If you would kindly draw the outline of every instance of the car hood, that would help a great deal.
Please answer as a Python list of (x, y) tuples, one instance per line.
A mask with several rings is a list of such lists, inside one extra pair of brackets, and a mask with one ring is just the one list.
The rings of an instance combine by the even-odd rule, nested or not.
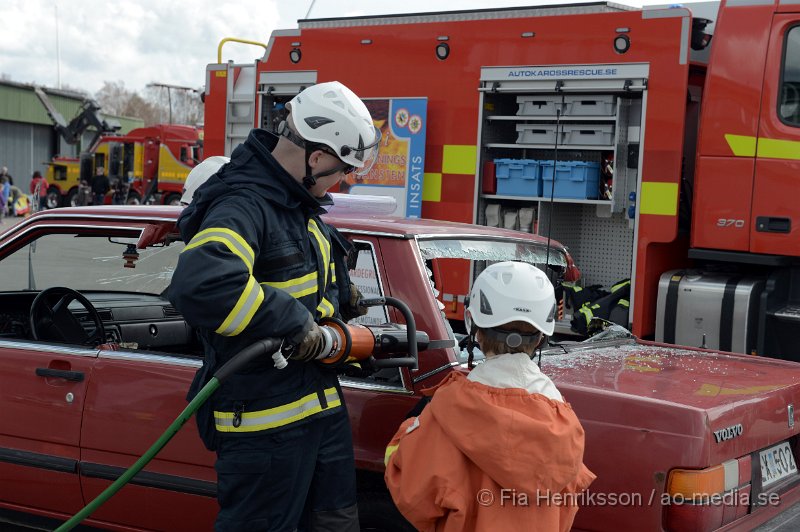
[(614, 344), (575, 348), (570, 352), (542, 356), (541, 369), (552, 378), (583, 421), (590, 420), (607, 425), (634, 427), (640, 430), (683, 435), (705, 448), (705, 460), (725, 459), (746, 454), (797, 434), (793, 405), (800, 403), (800, 364), (773, 359), (628, 341)]

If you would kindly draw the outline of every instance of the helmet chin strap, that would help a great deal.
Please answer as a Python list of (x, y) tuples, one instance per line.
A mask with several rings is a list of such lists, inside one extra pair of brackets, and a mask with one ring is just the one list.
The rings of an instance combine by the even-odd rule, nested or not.
[(315, 186), (318, 178), (325, 177), (336, 173), (342, 170), (341, 168), (335, 168), (315, 174), (312, 174), (312, 170), (310, 166), (310, 156), (318, 148), (312, 148), (306, 145), (305, 150), (306, 153), (305, 158), (305, 175), (302, 179), (303, 186), (308, 190)]
[(477, 344), (476, 339), (476, 334), (478, 329), (476, 325), (472, 322), (468, 337), (467, 348), (468, 356), (467, 367), (470, 369), (474, 368), (474, 349)]
[(316, 183), (316, 179), (318, 176), (313, 175), (311, 172), (310, 161), (310, 157), (313, 152), (310, 147), (306, 144), (305, 149), (305, 175), (302, 180), (302, 183), (307, 190), (310, 190)]

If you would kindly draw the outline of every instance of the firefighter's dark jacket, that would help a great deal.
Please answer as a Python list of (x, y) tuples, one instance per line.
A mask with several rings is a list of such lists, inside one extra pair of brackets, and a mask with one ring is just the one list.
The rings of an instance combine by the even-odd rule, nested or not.
[[(271, 155), (278, 137), (263, 130), (253, 129), (246, 141), (232, 152), (231, 160), (197, 190), (192, 202), (179, 217), (178, 226), (186, 246), (180, 256), (169, 290), (169, 298), (191, 326), (198, 329), (205, 348), (204, 365), (196, 376), (188, 397), (192, 398), (218, 368), (240, 350), (261, 338), (276, 337), (297, 344), (312, 326), (312, 321), (337, 314), (339, 287), (350, 287), (344, 263), (350, 244), (318, 218), (329, 198), (318, 200), (288, 174)], [(293, 426), (342, 407), (336, 374), (315, 364), (290, 361), (285, 369), (277, 369), (268, 355), (227, 380), (198, 414), (198, 427), (207, 446), (213, 448), (219, 433), (251, 435)]]

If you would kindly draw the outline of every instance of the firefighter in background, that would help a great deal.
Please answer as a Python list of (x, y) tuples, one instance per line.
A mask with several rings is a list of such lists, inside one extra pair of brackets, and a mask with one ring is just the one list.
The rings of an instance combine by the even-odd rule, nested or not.
[[(492, 531), (496, 530), (569, 531), (577, 510), (577, 495), (596, 478), (583, 464), (584, 432), (579, 421), (550, 378), (543, 374), (530, 358), (554, 331), (555, 296), (553, 286), (543, 271), (528, 263), (502, 262), (487, 267), (474, 282), (464, 319), (473, 340), (477, 342), (487, 359), (466, 375), (453, 371), (437, 388), (430, 403), (419, 416), (404, 421), (387, 448), (385, 479), (397, 507), (416, 529), (424, 531)], [(549, 504), (538, 497), (549, 495), (562, 498)], [(527, 497), (527, 504), (502, 496)]]
[(222, 156), (212, 156), (195, 166), (189, 173), (184, 184), (180, 201), (180, 205), (184, 207), (188, 206), (191, 202), (197, 189), (204, 183), (225, 164), (230, 162), (230, 158)]
[(132, 179), (132, 173), (128, 171), (128, 174), (122, 175), (115, 179), (112, 188), (113, 192), (112, 197), (112, 204), (117, 205), (122, 205), (126, 204), (130, 188), (130, 183)]
[(106, 175), (104, 166), (98, 165), (96, 169), (96, 174), (91, 183), (91, 190), (93, 197), (93, 205), (103, 205), (105, 202), (105, 198), (110, 189), (110, 184), (109, 179)]
[(289, 366), (277, 370), (269, 355), (228, 379), (197, 413), (198, 428), (207, 448), (217, 451), (217, 495), (220, 508), (216, 523), (216, 531), (263, 530), (358, 530), (355, 466), (349, 420), (336, 374), (314, 362), (321, 352), (323, 339), (317, 320), (340, 314), (346, 320), (367, 310), (357, 307), (358, 293), (350, 282), (345, 260), (351, 245), (318, 217), (332, 201), (326, 191), (352, 172), (366, 173), (376, 158), (380, 139), (366, 108), (356, 95), (337, 81), (310, 86), (289, 102), (289, 115), (278, 129), (278, 135), (254, 128), (245, 142), (234, 150), (229, 161), (197, 190), (177, 222), (186, 246), (179, 259), (168, 295), (190, 325), (198, 329), (205, 349), (204, 363), (188, 392), (191, 399), (219, 367), (238, 351), (264, 337), (283, 338)]

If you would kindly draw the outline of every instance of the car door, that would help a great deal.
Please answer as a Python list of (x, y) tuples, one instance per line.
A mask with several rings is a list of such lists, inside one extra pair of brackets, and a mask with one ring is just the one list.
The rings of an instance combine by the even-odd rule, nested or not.
[[(400, 422), (416, 402), (411, 391), (410, 375), (407, 369), (395, 368), (386, 368), (362, 376), (355, 372), (345, 372), (340, 378), (350, 418), (357, 467), (362, 469), (380, 470), (387, 444)], [(356, 267), (350, 271), (350, 277), (365, 298), (376, 298), (391, 295), (381, 250), (380, 237), (357, 235), (350, 238), (358, 251)], [(384, 324), (390, 321), (389, 307), (377, 306), (369, 308), (368, 314), (350, 321), (364, 325)]]
[[(94, 498), (143, 454), (187, 406), (186, 395), (195, 372), (201, 365), (200, 359), (145, 351), (123, 351), (101, 351), (88, 388), (81, 439), (81, 484), (88, 501)], [(93, 520), (147, 530), (211, 530), (216, 516), (216, 474), (213, 467), (216, 456), (202, 445), (193, 416), (155, 458), (127, 485), (92, 515)]]
[(97, 351), (23, 340), (0, 339), (0, 444), (0, 504), (22, 511), (37, 510), (71, 514), (79, 510), (84, 504), (80, 487), (77, 467), (80, 456), (80, 430), (88, 380), (97, 356)]

